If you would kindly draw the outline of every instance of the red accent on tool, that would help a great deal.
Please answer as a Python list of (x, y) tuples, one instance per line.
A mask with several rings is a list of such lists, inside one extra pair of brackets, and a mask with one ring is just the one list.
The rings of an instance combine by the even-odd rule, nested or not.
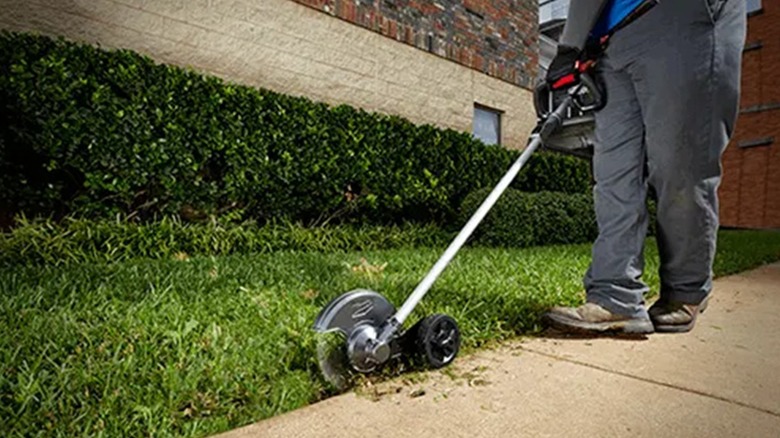
[(581, 62), (577, 62), (576, 67), (577, 71), (581, 73), (585, 73), (587, 71), (593, 66), (595, 62), (592, 60), (587, 60), (589, 61)]
[(551, 89), (556, 90), (572, 84), (576, 82), (576, 78), (574, 73), (562, 77), (555, 82), (553, 84)]

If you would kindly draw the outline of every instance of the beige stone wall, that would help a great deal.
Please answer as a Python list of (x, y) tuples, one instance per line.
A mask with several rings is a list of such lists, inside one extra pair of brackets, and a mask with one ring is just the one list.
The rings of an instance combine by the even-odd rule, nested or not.
[(429, 123), (462, 131), (471, 132), (474, 102), (504, 111), (502, 122), (503, 143), (509, 147), (523, 147), (535, 121), (530, 91), (496, 79), (288, 0), (0, 0), (0, 28), (17, 31), (31, 31), (96, 44), (108, 48), (127, 48), (147, 55), (160, 62), (185, 66), (236, 82), (335, 104), (347, 103), (368, 110), (400, 115), (418, 123)]

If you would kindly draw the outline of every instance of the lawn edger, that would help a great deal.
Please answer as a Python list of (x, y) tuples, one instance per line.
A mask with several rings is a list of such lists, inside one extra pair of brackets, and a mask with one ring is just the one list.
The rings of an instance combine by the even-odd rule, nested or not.
[(551, 150), (591, 158), (591, 130), (583, 128), (582, 117), (589, 117), (606, 103), (603, 89), (593, 78), (592, 71), (615, 32), (625, 27), (658, 4), (658, 0), (644, 0), (634, 9), (630, 11), (603, 36), (590, 41), (574, 72), (551, 84), (541, 81), (534, 91), (534, 103), (538, 118), (538, 122), (525, 149), (448, 247), (444, 253), (399, 309), (378, 292), (362, 289), (348, 292), (334, 299), (319, 313), (314, 325), (315, 331), (322, 335), (335, 334), (332, 338), (319, 336), (317, 352), (320, 367), (326, 379), (337, 388), (342, 389), (347, 385), (350, 369), (362, 373), (370, 373), (393, 359), (419, 355), (429, 368), (439, 368), (449, 365), (456, 357), (460, 348), (461, 336), (457, 323), (452, 317), (437, 313), (423, 318), (406, 331), (403, 327), (404, 323), (438, 278), (450, 263), (534, 153), (541, 147)]
[(589, 72), (593, 62), (585, 62), (580, 64), (578, 84), (560, 93), (552, 92), (556, 87), (543, 82), (534, 91), (534, 101), (539, 121), (525, 149), (466, 224), (433, 267), (398, 310), (381, 293), (362, 289), (348, 292), (332, 300), (317, 316), (314, 328), (319, 334), (334, 333), (340, 334), (335, 339), (318, 341), (318, 357), (320, 366), (326, 379), (336, 387), (344, 387), (349, 368), (361, 373), (370, 373), (390, 360), (402, 356), (419, 355), (430, 368), (439, 368), (449, 365), (455, 358), (459, 350), (461, 338), (457, 322), (448, 315), (436, 314), (425, 317), (406, 331), (402, 325), (469, 238), (530, 158), (563, 124), (572, 110), (586, 113), (603, 105), (602, 93)]

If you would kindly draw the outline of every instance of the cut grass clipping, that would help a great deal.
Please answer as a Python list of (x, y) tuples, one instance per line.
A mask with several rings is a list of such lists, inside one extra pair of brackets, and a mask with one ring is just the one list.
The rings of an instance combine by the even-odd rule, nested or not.
[[(134, 260), (114, 264), (88, 263), (46, 268), (22, 267), (0, 269), (0, 368), (0, 436), (171, 436), (205, 436), (298, 408), (332, 394), (319, 373), (312, 322), (329, 299), (356, 288), (368, 288), (380, 291), (398, 306), (439, 256), (442, 248), (428, 249), (401, 249), (355, 253), (311, 253), (289, 252), (182, 259)], [(538, 316), (551, 305), (581, 303), (581, 277), (589, 261), (590, 245), (517, 249), (470, 248), (461, 252), (408, 322), (434, 312), (448, 313), (460, 323), (467, 351), (489, 342), (539, 330)], [(717, 274), (738, 272), (780, 258), (780, 232), (722, 232), (716, 269)], [(648, 245), (647, 281), (657, 290), (657, 254), (653, 244)]]

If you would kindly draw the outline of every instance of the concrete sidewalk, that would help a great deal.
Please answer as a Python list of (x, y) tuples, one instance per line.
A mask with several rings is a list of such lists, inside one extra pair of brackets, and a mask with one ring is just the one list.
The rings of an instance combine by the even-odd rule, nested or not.
[(645, 340), (543, 338), (508, 343), (499, 348), (460, 359), (450, 371), (433, 373), (421, 383), (389, 382), (371, 390), (372, 395), (352, 393), (222, 435), (223, 438), (296, 437), (448, 437), (581, 436), (780, 437), (780, 263), (741, 275), (718, 280), (712, 302), (693, 333), (681, 335), (654, 335)]

